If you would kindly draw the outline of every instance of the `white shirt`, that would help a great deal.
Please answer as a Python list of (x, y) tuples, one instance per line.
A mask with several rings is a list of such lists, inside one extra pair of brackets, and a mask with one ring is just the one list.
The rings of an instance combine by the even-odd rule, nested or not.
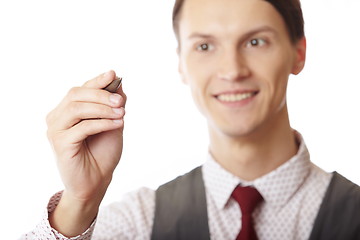
[[(231, 198), (231, 193), (238, 184), (247, 185), (252, 185), (260, 192), (264, 200), (253, 213), (255, 227), (259, 240), (300, 240), (309, 238), (319, 208), (331, 179), (332, 174), (326, 172), (311, 163), (309, 153), (301, 136), (298, 135), (300, 146), (297, 154), (288, 161), (273, 171), (251, 182), (246, 182), (228, 172), (223, 168), (209, 155), (202, 168), (206, 194), (209, 226), (211, 239), (222, 240), (235, 239), (241, 228), (241, 211), (237, 202)], [(72, 239), (81, 240), (94, 239), (92, 240), (150, 239), (155, 209), (155, 190), (147, 188), (142, 188), (127, 195), (121, 200), (101, 209), (96, 220), (86, 232)], [(50, 227), (47, 217), (47, 212), (53, 211), (61, 197), (61, 192), (52, 197), (48, 206), (48, 210), (41, 223), (30, 233), (20, 239), (67, 239)]]

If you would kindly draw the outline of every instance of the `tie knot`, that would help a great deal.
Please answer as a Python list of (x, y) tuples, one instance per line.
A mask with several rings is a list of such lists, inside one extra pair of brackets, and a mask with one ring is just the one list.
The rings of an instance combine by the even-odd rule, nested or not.
[(232, 197), (239, 203), (241, 210), (243, 214), (252, 214), (253, 211), (256, 207), (263, 199), (263, 198), (259, 192), (254, 188), (249, 186), (245, 187), (237, 186), (233, 192)]

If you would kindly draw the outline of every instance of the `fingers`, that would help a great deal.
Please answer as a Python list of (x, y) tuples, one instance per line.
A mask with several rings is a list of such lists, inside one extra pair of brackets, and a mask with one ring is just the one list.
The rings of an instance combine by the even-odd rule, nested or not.
[(80, 122), (85, 120), (102, 119), (107, 119), (114, 120), (123, 118), (125, 114), (125, 111), (123, 107), (110, 107), (102, 104), (82, 102), (70, 102), (66, 109), (66, 114), (61, 114), (57, 120), (58, 124), (57, 128), (63, 130), (70, 128)]
[(109, 71), (102, 74), (101, 74), (93, 79), (86, 82), (84, 84), (82, 87), (89, 88), (101, 89), (105, 87), (109, 84), (111, 83), (111, 81), (115, 79), (116, 75), (114, 71), (112, 70)]
[(74, 143), (80, 142), (90, 136), (104, 132), (112, 130), (119, 129), (121, 132), (123, 129), (124, 123), (123, 119), (117, 119), (113, 120), (107, 119), (91, 119), (93, 120), (88, 120), (82, 121), (71, 128), (68, 131), (67, 137), (69, 138), (68, 141)]
[[(93, 79), (86, 82), (82, 87), (85, 88), (102, 89), (109, 85), (116, 77), (115, 71), (111, 70), (102, 74), (101, 74)], [(121, 95), (124, 100), (124, 105), (125, 105), (127, 98), (126, 94), (123, 91), (122, 84), (121, 84), (118, 89), (117, 92), (120, 96)]]
[(126, 94), (123, 92), (123, 89), (122, 84), (121, 84), (117, 91), (118, 94), (122, 97), (124, 105), (126, 104), (127, 98)]
[(82, 120), (98, 118), (115, 119), (121, 119), (124, 115), (124, 108), (126, 99), (119, 94), (112, 94), (104, 90), (98, 89), (76, 88), (72, 88), (61, 103), (53, 112), (48, 115), (48, 124), (57, 129), (62, 130), (68, 129)]
[(114, 107), (126, 106), (125, 105), (126, 99), (122, 96), (123, 92), (117, 93), (111, 93), (107, 91), (101, 89), (97, 89), (80, 87), (71, 88), (64, 100), (64, 103), (67, 104), (70, 102), (85, 102), (102, 104), (107, 105)]
[(121, 87), (118, 89), (117, 93), (111, 93), (102, 89), (105, 86), (115, 78), (115, 71), (110, 71), (87, 82), (81, 87), (76, 87), (71, 89), (60, 104), (51, 112), (47, 115), (48, 133), (50, 136), (59, 132), (63, 132), (69, 130), (69, 134), (73, 136), (73, 139), (76, 139), (80, 141), (91, 135), (123, 127), (123, 118), (125, 114), (124, 108), (126, 103), (126, 96)]

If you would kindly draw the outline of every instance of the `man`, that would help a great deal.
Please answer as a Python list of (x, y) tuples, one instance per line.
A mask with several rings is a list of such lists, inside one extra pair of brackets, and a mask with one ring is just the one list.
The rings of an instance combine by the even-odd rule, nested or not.
[[(124, 109), (126, 97), (121, 88), (114, 94), (101, 90), (115, 78), (115, 73), (111, 71), (87, 82), (81, 88), (73, 88), (59, 105), (48, 116), (48, 136), (56, 153), (60, 172), (66, 189), (52, 198), (48, 207), (49, 215), (26, 239), (68, 239), (63, 236), (82, 239), (112, 239), (310, 239), (360, 239), (360, 233), (360, 192), (359, 188), (336, 173), (327, 173), (311, 163), (304, 141), (299, 133), (292, 129), (289, 122), (286, 100), (286, 91), (289, 75), (301, 73), (305, 63), (306, 47), (301, 9), (298, 1), (252, 0), (187, 0), (175, 2), (173, 22), (175, 33), (178, 39), (179, 71), (183, 81), (189, 86), (196, 104), (207, 120), (210, 139), (208, 161), (200, 168), (161, 187), (156, 191), (143, 188), (120, 203), (115, 203), (99, 212), (99, 206), (111, 181), (112, 174), (121, 156)], [(245, 201), (249, 196), (254, 197), (251, 203)], [(247, 211), (247, 205), (253, 205), (251, 211)]]

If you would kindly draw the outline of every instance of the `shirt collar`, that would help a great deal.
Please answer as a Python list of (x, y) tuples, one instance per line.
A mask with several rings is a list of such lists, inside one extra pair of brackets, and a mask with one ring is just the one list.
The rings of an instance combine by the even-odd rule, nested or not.
[(265, 175), (251, 182), (244, 181), (226, 170), (218, 163), (213, 159), (210, 153), (208, 155), (207, 160), (203, 166), (203, 173), (205, 186), (209, 194), (210, 193), (219, 209), (224, 208), (229, 200), (233, 191), (238, 184), (247, 185), (253, 185), (261, 194), (267, 204), (270, 204), (279, 209), (286, 204), (286, 203), (299, 188), (309, 174), (311, 165), (309, 152), (301, 135), (297, 132), (295, 132), (297, 139), (300, 144), (297, 154), (276, 169)]

